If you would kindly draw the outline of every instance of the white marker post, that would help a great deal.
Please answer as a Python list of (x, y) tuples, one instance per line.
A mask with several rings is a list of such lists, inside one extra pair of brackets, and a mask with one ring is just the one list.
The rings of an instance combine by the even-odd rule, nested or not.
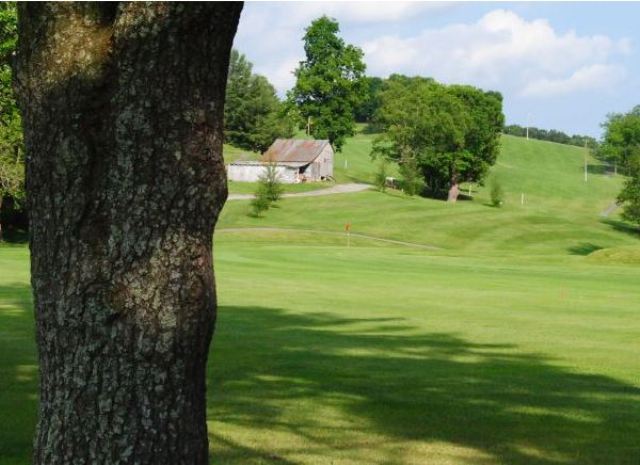
[(588, 182), (588, 169), (587, 150), (586, 144), (585, 142), (585, 146), (584, 165), (584, 181), (585, 183)]
[(524, 205), (525, 201), (525, 194), (523, 193), (521, 193), (521, 205)]

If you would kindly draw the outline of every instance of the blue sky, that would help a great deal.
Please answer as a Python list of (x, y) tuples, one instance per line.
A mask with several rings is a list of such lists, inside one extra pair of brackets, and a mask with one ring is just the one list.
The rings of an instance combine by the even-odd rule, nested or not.
[(368, 75), (384, 77), (393, 72), (434, 77), (441, 82), (470, 84), (502, 92), (507, 123), (527, 124), (600, 137), (600, 124), (609, 112), (624, 112), (640, 102), (640, 3), (592, 2), (484, 2), (462, 3), (433, 2), (246, 2), (234, 45), (254, 63), (254, 71), (268, 77), (282, 95), (294, 84), (292, 71), (304, 57), (301, 38), (307, 24), (324, 13), (339, 20), (343, 39), (364, 49)]

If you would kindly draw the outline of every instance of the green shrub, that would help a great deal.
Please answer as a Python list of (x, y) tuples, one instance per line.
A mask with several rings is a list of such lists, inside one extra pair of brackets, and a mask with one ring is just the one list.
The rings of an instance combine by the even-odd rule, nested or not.
[(502, 187), (499, 181), (494, 178), (491, 183), (490, 190), (490, 195), (491, 205), (495, 207), (501, 207), (503, 203), (504, 199), (504, 192)]
[(265, 174), (260, 179), (260, 188), (264, 189), (264, 194), (269, 202), (277, 202), (281, 198), (284, 191), (279, 179), (275, 164), (268, 164), (265, 168)]
[(388, 174), (387, 160), (381, 160), (377, 171), (374, 176), (374, 184), (380, 192), (386, 192), (386, 182)]
[(272, 203), (268, 196), (267, 192), (260, 186), (257, 190), (253, 198), (250, 203), (251, 209), (250, 215), (257, 218), (262, 217), (262, 213), (269, 209)]
[(421, 174), (419, 171), (416, 159), (412, 157), (404, 158), (399, 165), (399, 170), (401, 178), (400, 186), (405, 194), (412, 196), (421, 193), (425, 185)]

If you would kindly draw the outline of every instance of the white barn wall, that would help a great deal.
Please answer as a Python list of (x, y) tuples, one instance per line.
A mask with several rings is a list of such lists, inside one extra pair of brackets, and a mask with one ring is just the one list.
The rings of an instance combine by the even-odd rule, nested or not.
[[(238, 182), (256, 182), (260, 180), (260, 178), (266, 174), (266, 164), (258, 162), (240, 162), (227, 165), (227, 176), (228, 180)], [(285, 183), (295, 183), (299, 182), (297, 174), (298, 170), (296, 168), (280, 165), (276, 165), (275, 169), (280, 182)]]

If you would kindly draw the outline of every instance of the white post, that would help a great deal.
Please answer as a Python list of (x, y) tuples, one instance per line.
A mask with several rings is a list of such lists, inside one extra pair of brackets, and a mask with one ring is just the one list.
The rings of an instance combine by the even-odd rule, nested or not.
[(587, 143), (585, 140), (585, 144), (584, 165), (584, 182), (588, 182), (588, 154)]
[(469, 183), (468, 192), (468, 196), (471, 197), (471, 183)]
[(524, 205), (525, 201), (525, 194), (523, 193), (521, 193), (521, 205)]

